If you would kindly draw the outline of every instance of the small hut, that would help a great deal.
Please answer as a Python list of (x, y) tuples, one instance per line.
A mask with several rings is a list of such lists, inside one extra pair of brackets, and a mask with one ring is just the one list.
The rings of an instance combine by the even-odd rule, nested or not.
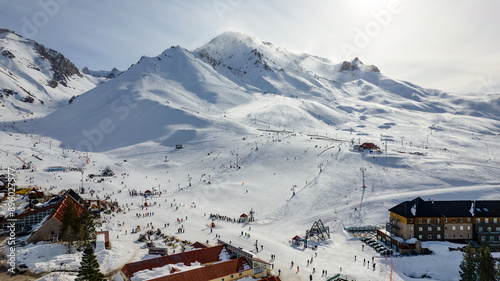
[(247, 216), (244, 212), (241, 216), (240, 214), (239, 221), (240, 222), (244, 222), (248, 221), (248, 214)]

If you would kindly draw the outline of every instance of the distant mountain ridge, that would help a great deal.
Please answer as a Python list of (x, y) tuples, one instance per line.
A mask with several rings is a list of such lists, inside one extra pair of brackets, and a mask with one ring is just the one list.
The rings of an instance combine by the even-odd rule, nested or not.
[(118, 68), (114, 68), (110, 71), (106, 70), (91, 70), (87, 67), (83, 67), (85, 68), (82, 68), (82, 73), (90, 75), (94, 77), (103, 77), (108, 79), (112, 79), (115, 78), (124, 72), (117, 69)]
[[(437, 90), (423, 88), (408, 82), (396, 80), (384, 76), (376, 66), (363, 64), (359, 58), (335, 64), (327, 59), (305, 54), (295, 54), (274, 45), (237, 32), (226, 32), (198, 49), (191, 51), (179, 46), (171, 47), (155, 57), (141, 57), (138, 62), (115, 78), (83, 94), (70, 105), (62, 108), (38, 121), (34, 127), (35, 132), (59, 139), (69, 147), (91, 151), (105, 151), (151, 141), (164, 145), (171, 144), (169, 138), (180, 135), (188, 135), (190, 140), (202, 139), (219, 130), (238, 132), (244, 134), (260, 128), (291, 128), (303, 132), (313, 133), (319, 128), (331, 126), (356, 128), (361, 128), (369, 126), (390, 129), (396, 124), (391, 116), (403, 116), (409, 120), (420, 120), (422, 114), (455, 114), (500, 120), (500, 98), (494, 95), (490, 96), (481, 95), (457, 96)], [(417, 123), (415, 129), (427, 128), (433, 124)]]
[(44, 115), (68, 101), (72, 97), (80, 94), (94, 87), (100, 81), (83, 75), (73, 63), (62, 54), (52, 49), (46, 47), (33, 40), (26, 39), (13, 31), (6, 29), (0, 29), (0, 104), (0, 120), (15, 119)]

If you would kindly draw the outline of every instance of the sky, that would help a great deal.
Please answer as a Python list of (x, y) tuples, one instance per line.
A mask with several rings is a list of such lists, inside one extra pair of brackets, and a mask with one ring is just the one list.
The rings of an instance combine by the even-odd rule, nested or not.
[(408, 81), (423, 87), (460, 93), (481, 92), (492, 94), (500, 94), (500, 21), (497, 14), (500, 9), (500, 1), (492, 0), (477, 1), (455, 0), (330, 0), (307, 1), (289, 0), (264, 1), (222, 0), (168, 1), (96, 0), (82, 1), (74, 0), (0, 0), (0, 27), (11, 29), (24, 36), (62, 53), (80, 68), (86, 66), (95, 70), (109, 70), (114, 67), (124, 70), (138, 61), (141, 56), (155, 56), (171, 46), (179, 45), (190, 50), (200, 47), (224, 31), (238, 31), (298, 53), (307, 53), (327, 58), (336, 63), (358, 57), (366, 64), (376, 65), (384, 75), (396, 79)]

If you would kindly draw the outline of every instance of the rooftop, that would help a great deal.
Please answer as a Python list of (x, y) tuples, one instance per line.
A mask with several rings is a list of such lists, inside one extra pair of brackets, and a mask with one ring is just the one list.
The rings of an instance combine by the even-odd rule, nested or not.
[(149, 280), (152, 281), (194, 281), (192, 280), (201, 281), (207, 281), (212, 280), (233, 274), (241, 272), (252, 269), (246, 258), (240, 258), (214, 264), (200, 268), (187, 271), (180, 272)]
[[(167, 256), (164, 256), (136, 262), (126, 264), (122, 269), (123, 274), (130, 279), (136, 272), (144, 270), (150, 270), (154, 268), (162, 267), (169, 264), (174, 264), (182, 263), (187, 266), (189, 266), (193, 263), (197, 262), (201, 264), (206, 264), (220, 261), (221, 252), (223, 251), (224, 245), (210, 247), (198, 249)], [(191, 280), (197, 280), (196, 278)]]
[(389, 211), (407, 218), (424, 217), (500, 217), (500, 201), (479, 200), (449, 201), (425, 201), (419, 197), (418, 197), (410, 201), (405, 201), (389, 209)]

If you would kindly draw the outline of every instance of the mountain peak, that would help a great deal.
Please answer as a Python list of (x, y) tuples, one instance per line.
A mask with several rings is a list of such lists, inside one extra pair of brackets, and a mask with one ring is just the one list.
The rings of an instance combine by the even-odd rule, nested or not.
[(372, 72), (379, 73), (380, 71), (377, 66), (371, 65), (364, 65), (362, 61), (357, 57), (355, 57), (351, 62), (347, 61), (344, 61), (341, 66), (339, 70), (339, 72), (350, 72), (354, 71), (359, 70), (363, 72)]
[(0, 38), (4, 38), (10, 34), (12, 34), (22, 38), (22, 36), (11, 30), (10, 29), (0, 28)]
[(217, 36), (206, 45), (210, 44), (221, 43), (228, 44), (226, 43), (232, 44), (243, 43), (250, 44), (254, 44), (259, 42), (256, 38), (240, 32), (232, 31), (227, 31)]

